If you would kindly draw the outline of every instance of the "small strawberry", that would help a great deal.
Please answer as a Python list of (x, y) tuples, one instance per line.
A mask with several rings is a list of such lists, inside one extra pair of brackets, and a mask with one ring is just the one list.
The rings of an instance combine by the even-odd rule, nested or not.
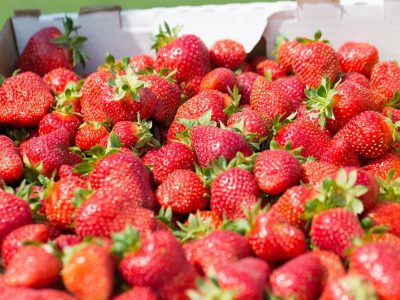
[(243, 45), (235, 41), (227, 39), (219, 40), (213, 44), (213, 45), (209, 50), (209, 56), (211, 64), (216, 67), (222, 67), (234, 70), (242, 65), (246, 59), (246, 53)]
[(64, 266), (61, 273), (65, 288), (76, 297), (83, 300), (85, 299), (108, 300), (112, 294), (114, 281), (114, 262), (112, 256), (100, 246), (95, 244), (83, 244), (85, 243), (73, 247), (69, 247), (63, 250), (67, 254), (64, 259)]
[(94, 122), (85, 122), (80, 125), (78, 130), (75, 136), (75, 142), (76, 146), (80, 148), (83, 151), (87, 151), (97, 145), (101, 143), (102, 140), (108, 136), (109, 132), (106, 126), (105, 127), (106, 123)]
[(43, 80), (53, 92), (54, 93), (62, 93), (66, 88), (70, 82), (77, 83), (80, 79), (78, 75), (69, 69), (60, 67), (62, 68), (60, 68), (54, 69), (49, 72), (43, 76)]
[(343, 82), (348, 81), (355, 83), (369, 89), (370, 87), (370, 82), (368, 78), (362, 74), (355, 72), (348, 72), (350, 73), (345, 73), (343, 77)]
[(226, 68), (218, 68), (213, 70), (204, 76), (200, 83), (199, 91), (210, 90), (217, 90), (226, 94), (229, 90), (233, 90), (234, 86), (238, 86), (238, 82), (234, 72)]
[(279, 297), (286, 298), (293, 297), (299, 300), (308, 300), (317, 299), (321, 291), (321, 281), (323, 270), (320, 260), (310, 253), (306, 253), (291, 260), (273, 271), (270, 277), (270, 284), (272, 293)]
[(54, 101), (53, 97), (43, 80), (37, 75), (31, 72), (24, 72), (5, 79), (0, 88), (0, 105), (2, 109), (0, 112), (0, 125), (4, 126), (5, 125), (19, 128), (37, 126), (39, 122), (49, 110)]
[(273, 82), (273, 85), (279, 88), (285, 93), (292, 103), (293, 107), (297, 110), (298, 108), (302, 103), (305, 98), (304, 90), (305, 92), (306, 87), (297, 76), (291, 76), (289, 77), (284, 77), (277, 80)]
[(254, 164), (254, 175), (260, 189), (266, 193), (272, 195), (277, 195), (281, 194), (289, 188), (296, 185), (299, 182), (301, 174), (301, 166), (297, 159), (291, 154), (282, 150), (265, 150), (259, 154)]
[(281, 36), (278, 36), (276, 42), (277, 47), (276, 52), (277, 61), (282, 65), (284, 66), (287, 71), (288, 72), (292, 72), (293, 70), (292, 66), (294, 57), (296, 53), (300, 48), (302, 44), (296, 40), (289, 41), (285, 38)]
[(141, 71), (146, 70), (147, 67), (153, 68), (154, 64), (154, 61), (152, 57), (148, 55), (144, 54), (140, 54), (133, 57), (130, 57), (129, 64), (133, 66), (135, 73), (139, 73)]
[(190, 170), (176, 170), (171, 173), (168, 176), (161, 184), (156, 191), (156, 199), (162, 207), (171, 207), (172, 211), (178, 213), (192, 213), (205, 208), (207, 204), (207, 190), (202, 181), (197, 174)]
[(111, 299), (116, 300), (157, 300), (158, 298), (156, 294), (150, 288), (146, 287), (134, 286), (136, 287), (134, 287), (119, 295)]
[(86, 55), (81, 49), (88, 38), (79, 35), (78, 32), (79, 26), (74, 26), (72, 18), (66, 17), (63, 22), (64, 28), (64, 34), (57, 27), (47, 27), (42, 29), (31, 36), (28, 42), (16, 63), (16, 69), (19, 69), (24, 72), (26, 71), (30, 71), (34, 72), (40, 76), (42, 76), (54, 69), (61, 68), (71, 69), (77, 64), (81, 64), (84, 66), (87, 59)]
[(334, 253), (330, 251), (325, 251), (317, 248), (313, 248), (312, 254), (318, 258), (323, 268), (322, 285), (324, 288), (328, 284), (341, 277), (345, 275), (346, 271), (340, 257)]
[(258, 74), (266, 77), (273, 81), (277, 80), (278, 78), (282, 78), (286, 76), (286, 70), (284, 66), (280, 64), (273, 60), (268, 59), (264, 59), (256, 63), (255, 69), (256, 69)]
[(55, 246), (57, 250), (63, 251), (67, 247), (71, 247), (79, 244), (82, 242), (82, 238), (72, 234), (61, 234), (53, 240)]
[[(350, 257), (349, 270), (349, 274), (358, 274), (365, 277), (375, 288), (380, 299), (398, 299), (400, 296), (400, 286), (397, 284), (400, 280), (400, 253), (398, 249), (384, 242), (380, 243), (378, 242), (364, 245), (354, 250)], [(377, 273), (376, 270), (380, 270)]]
[(400, 68), (395, 61), (386, 61), (384, 62), (380, 62), (374, 65), (371, 72), (371, 89), (377, 92), (383, 96), (388, 103), (395, 95), (395, 91), (400, 91), (400, 80), (399, 82), (400, 74)]
[(341, 139), (335, 139), (332, 143), (329, 149), (325, 151), (320, 159), (320, 162), (324, 162), (332, 164), (338, 167), (360, 167), (360, 163), (357, 155), (353, 149), (350, 143), (345, 140)]
[(23, 176), (23, 165), (21, 157), (19, 152), (13, 141), (6, 136), (0, 134), (0, 178), (7, 183), (12, 183), (16, 181)]
[(55, 284), (59, 278), (59, 274), (62, 268), (62, 264), (59, 258), (45, 250), (44, 248), (32, 245), (22, 246), (14, 255), (7, 266), (4, 276), (4, 283), (6, 286), (25, 287), (38, 288), (49, 287)]
[(260, 76), (256, 73), (252, 72), (244, 72), (238, 75), (237, 74), (237, 78), (239, 90), (241, 97), (241, 103), (242, 105), (246, 105), (250, 104), (251, 91), (252, 89), (254, 81)]
[(376, 47), (370, 44), (362, 42), (346, 42), (338, 49), (337, 54), (341, 68), (344, 72), (348, 72), (352, 71), (357, 72), (369, 77), (372, 69), (375, 64), (378, 63), (379, 57), (378, 51)]

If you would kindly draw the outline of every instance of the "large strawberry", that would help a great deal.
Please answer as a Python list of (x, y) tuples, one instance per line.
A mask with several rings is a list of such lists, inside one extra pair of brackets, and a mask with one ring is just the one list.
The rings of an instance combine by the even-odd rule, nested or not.
[(45, 135), (63, 128), (70, 133), (71, 141), (73, 141), (76, 133), (81, 124), (81, 118), (72, 112), (73, 107), (71, 105), (70, 107), (54, 111), (48, 114), (43, 117), (39, 124), (39, 135)]
[(209, 50), (209, 56), (211, 64), (215, 67), (224, 67), (230, 69), (235, 69), (239, 67), (243, 64), (246, 59), (246, 53), (243, 45), (233, 40), (227, 39), (222, 39), (224, 40), (219, 40), (215, 42)]
[[(390, 232), (400, 237), (400, 203), (386, 201), (382, 201), (377, 203), (375, 207), (368, 212), (367, 217), (371, 218), (374, 224), (378, 226), (383, 225), (389, 226), (389, 232)], [(396, 199), (389, 200), (392, 201)]]
[(293, 71), (293, 67), (292, 66), (294, 57), (296, 53), (302, 45), (299, 41), (295, 40), (289, 41), (284, 37), (282, 36), (278, 36), (276, 40), (276, 47), (277, 45), (276, 53), (276, 57), (278, 62), (285, 67), (288, 72), (292, 72)]
[(352, 71), (357, 72), (369, 77), (371, 70), (376, 63), (378, 63), (379, 57), (378, 51), (376, 47), (370, 44), (362, 42), (346, 42), (338, 49), (337, 54), (340, 63), (340, 67), (344, 72), (348, 72)]
[(340, 169), (336, 165), (326, 162), (310, 161), (306, 161), (302, 166), (302, 177), (301, 179), (304, 183), (309, 184), (314, 187), (320, 187), (323, 181), (326, 176), (330, 176), (336, 173)]
[(383, 155), (367, 163), (362, 168), (367, 171), (376, 177), (386, 178), (390, 170), (393, 169), (393, 177), (390, 179), (397, 179), (400, 175), (400, 157), (396, 151), (389, 151)]
[(23, 173), (23, 165), (21, 157), (19, 152), (13, 141), (6, 136), (0, 135), (0, 178), (4, 180), (7, 183), (13, 183), (21, 177)]
[(64, 28), (64, 34), (57, 27), (46, 27), (37, 32), (30, 38), (28, 42), (16, 63), (16, 69), (19, 69), (24, 72), (27, 71), (31, 71), (41, 76), (42, 76), (54, 69), (59, 68), (63, 68), (72, 69), (76, 64), (80, 64), (84, 65), (87, 59), (85, 53), (81, 49), (86, 41), (85, 37), (79, 36), (78, 31), (79, 26), (74, 26), (72, 18), (66, 17), (63, 22)]
[(296, 76), (291, 76), (289, 77), (285, 77), (277, 80), (273, 82), (273, 86), (274, 85), (282, 90), (292, 102), (293, 108), (297, 110), (297, 109), (302, 103), (305, 97), (304, 91), (306, 87), (304, 83)]
[(31, 72), (23, 72), (6, 79), (0, 87), (0, 105), (2, 108), (0, 111), (0, 125), (14, 126), (20, 128), (34, 126), (38, 125), (40, 121), (49, 110), (54, 101), (53, 97), (47, 86), (39, 76)]
[(323, 268), (322, 283), (322, 287), (345, 275), (346, 271), (344, 266), (340, 257), (334, 253), (330, 251), (321, 250), (317, 248), (313, 248), (312, 254), (318, 258)]
[(27, 300), (25, 299), (34, 300), (50, 299), (65, 300), (75, 300), (77, 299), (66, 292), (54, 289), (38, 289), (18, 287), (6, 287), (2, 286), (4, 287), (0, 287), (0, 299)]
[(371, 75), (371, 89), (381, 94), (386, 100), (388, 103), (394, 96), (396, 91), (399, 92), (400, 90), (400, 80), (399, 82), (400, 74), (400, 68), (395, 61), (387, 61), (383, 62), (379, 62), (372, 68)]
[(358, 157), (356, 153), (349, 142), (345, 140), (338, 138), (332, 142), (331, 146), (325, 151), (320, 159), (320, 162), (324, 162), (332, 164), (338, 167), (359, 167), (360, 163)]

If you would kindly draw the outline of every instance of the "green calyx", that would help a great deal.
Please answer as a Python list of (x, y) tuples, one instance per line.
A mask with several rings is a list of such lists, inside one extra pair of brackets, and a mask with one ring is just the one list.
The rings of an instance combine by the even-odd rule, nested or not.
[(390, 111), (387, 113), (387, 117), (384, 118), (384, 120), (389, 127), (391, 128), (392, 132), (392, 137), (393, 141), (400, 141), (400, 134), (399, 129), (400, 125), (400, 121), (393, 123), (392, 117), (392, 113)]
[(74, 190), (74, 195), (72, 199), (71, 198), (71, 202), (75, 208), (77, 208), (83, 203), (92, 195), (94, 194), (95, 190), (89, 189), (84, 189), (79, 187)]
[(353, 299), (362, 300), (378, 300), (379, 298), (373, 285), (360, 276), (354, 275), (349, 275), (339, 280), (341, 284), (346, 286), (347, 288), (346, 294), (349, 298)]
[(344, 169), (340, 169), (335, 180), (327, 177), (323, 180), (322, 186), (317, 196), (312, 200), (307, 202), (305, 206), (305, 212), (302, 217), (307, 220), (311, 220), (315, 215), (323, 211), (334, 208), (339, 207), (347, 208), (355, 214), (361, 214), (364, 209), (362, 201), (359, 198), (363, 195), (368, 192), (368, 188), (363, 185), (356, 185), (357, 177), (357, 171), (353, 170), (348, 175)]
[(72, 19), (66, 16), (63, 22), (64, 28), (64, 35), (52, 39), (53, 43), (67, 50), (72, 52), (73, 66), (80, 64), (84, 67), (88, 58), (86, 54), (82, 50), (84, 44), (87, 40), (87, 38), (79, 35), (78, 30), (81, 26), (74, 26)]
[(275, 40), (275, 43), (274, 48), (272, 52), (273, 57), (278, 60), (278, 53), (279, 49), (284, 43), (288, 42), (288, 38), (284, 36), (280, 35), (278, 35)]
[(229, 87), (227, 87), (228, 93), (231, 97), (232, 98), (232, 102), (225, 108), (223, 112), (227, 115), (230, 116), (235, 113), (238, 112), (241, 98), (241, 96), (239, 93), (239, 88), (235, 85), (232, 91)]
[(390, 169), (385, 180), (380, 177), (377, 177), (377, 178), (380, 188), (378, 199), (381, 200), (385, 201), (400, 202), (400, 178), (395, 178), (394, 180), (394, 176), (395, 172), (394, 169)]
[(177, 69), (170, 71), (170, 69), (166, 68), (162, 68), (159, 72), (155, 71), (152, 67), (148, 66), (146, 66), (144, 70), (139, 71), (138, 74), (142, 76), (151, 75), (155, 75), (168, 81), (174, 83), (176, 83), (176, 79), (175, 81), (174, 77), (177, 72)]
[(137, 121), (135, 123), (137, 127), (137, 131), (135, 135), (139, 138), (133, 150), (137, 152), (138, 156), (148, 151), (149, 149), (162, 147), (161, 146), (159, 142), (153, 135), (151, 131), (153, 124), (151, 120), (147, 121), (145, 120), (141, 120), (139, 113), (138, 113), (137, 117)]
[(153, 44), (151, 48), (151, 49), (155, 49), (156, 53), (157, 51), (158, 53), (159, 49), (175, 40), (178, 36), (179, 32), (182, 30), (183, 26), (179, 25), (172, 28), (169, 26), (167, 22), (164, 22), (162, 27), (162, 25), (159, 26), (159, 33), (154, 36), (153, 39)]
[(262, 143), (266, 141), (268, 138), (268, 136), (260, 137), (259, 134), (251, 133), (247, 133), (245, 129), (245, 121), (244, 117), (242, 117), (238, 119), (238, 121), (234, 124), (229, 126), (229, 129), (233, 130), (239, 133), (243, 136), (244, 136), (247, 142), (256, 150), (260, 150), (261, 148)]
[(177, 224), (179, 229), (174, 232), (175, 235), (182, 243), (202, 237), (206, 236), (216, 229), (211, 222), (211, 218), (205, 219), (207, 220), (202, 220), (199, 211), (195, 214), (189, 214), (188, 220), (188, 224), (186, 225), (179, 222)]
[(121, 59), (121, 60), (117, 62), (115, 58), (111, 53), (107, 52), (105, 58), (105, 65), (104, 63), (101, 67), (113, 73), (118, 72), (125, 72), (127, 69), (130, 63), (130, 59), (129, 57), (125, 57)]
[(399, 91), (395, 91), (393, 96), (386, 105), (386, 107), (392, 107), (396, 109), (399, 109), (400, 107), (400, 93)]
[(327, 119), (331, 119), (334, 120), (335, 118), (333, 111), (333, 106), (336, 100), (335, 99), (338, 92), (336, 88), (339, 83), (338, 81), (332, 88), (329, 79), (325, 76), (322, 80), (318, 88), (305, 89), (305, 94), (307, 98), (306, 103), (306, 107), (307, 113), (314, 117), (318, 117), (319, 124), (323, 128), (325, 127)]
[(157, 220), (163, 223), (174, 232), (177, 230), (177, 229), (173, 221), (173, 216), (172, 209), (169, 205), (169, 207), (161, 207), (156, 217)]
[(270, 150), (283, 150), (291, 154), (301, 163), (303, 163), (307, 161), (307, 159), (303, 156), (301, 155), (302, 147), (300, 147), (293, 149), (292, 142), (291, 140), (287, 141), (283, 147), (279, 144), (277, 143), (275, 139), (272, 139), (270, 143)]
[(314, 35), (314, 39), (306, 38), (302, 37), (298, 37), (296, 38), (297, 42), (298, 42), (305, 45), (320, 41), (324, 43), (329, 44), (329, 41), (325, 39), (324, 40), (320, 40), (322, 36), (322, 34), (321, 30), (317, 30)]
[(78, 99), (83, 95), (79, 92), (84, 82), (85, 81), (81, 80), (77, 83), (70, 81), (66, 86), (64, 91), (60, 93), (55, 95), (56, 110), (61, 110), (65, 107), (74, 107), (70, 104), (68, 104), (68, 102), (74, 99)]
[(111, 238), (113, 242), (111, 249), (111, 253), (116, 254), (120, 259), (127, 255), (140, 249), (141, 245), (140, 236), (139, 231), (135, 229), (128, 223), (123, 230), (119, 232), (112, 233)]
[(296, 119), (297, 113), (298, 112), (292, 112), (287, 118), (283, 119), (283, 116), (285, 115), (279, 115), (275, 114), (273, 118), (273, 125), (271, 128), (271, 133), (272, 137), (274, 137), (278, 131), (286, 125), (292, 122)]

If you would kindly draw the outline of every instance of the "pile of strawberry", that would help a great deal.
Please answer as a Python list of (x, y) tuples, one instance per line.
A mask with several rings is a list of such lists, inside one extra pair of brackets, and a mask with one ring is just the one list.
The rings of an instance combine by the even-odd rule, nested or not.
[(209, 50), (196, 35), (181, 35), (166, 24), (155, 37), (156, 58), (144, 54), (117, 60), (108, 53), (105, 64), (83, 79), (71, 70), (78, 61), (84, 62), (87, 56), (80, 50), (86, 39), (78, 35), (78, 29), (67, 17), (64, 34), (55, 28), (44, 28), (32, 36), (16, 64), (17, 71), (0, 85), (0, 177), (3, 183), (0, 193), (0, 243), (3, 272), (0, 276), (0, 300), (80, 299), (84, 300), (223, 299), (256, 300), (260, 299), (343, 300), (400, 299), (400, 148), (398, 127), (400, 123), (400, 67), (393, 61), (379, 61), (378, 51), (373, 45), (357, 42), (344, 43), (336, 52), (318, 31), (314, 38), (278, 39), (274, 60), (263, 57), (248, 57), (241, 44), (231, 40), (218, 40)]

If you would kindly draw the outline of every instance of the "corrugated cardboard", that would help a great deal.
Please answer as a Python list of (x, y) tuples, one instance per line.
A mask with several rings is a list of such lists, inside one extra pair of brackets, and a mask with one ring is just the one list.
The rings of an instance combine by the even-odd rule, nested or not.
[[(251, 52), (262, 36), (267, 42), (265, 50), (271, 53), (276, 35), (282, 34), (292, 38), (298, 36), (312, 36), (317, 29), (322, 30), (324, 38), (329, 39), (334, 47), (338, 48), (343, 42), (351, 40), (370, 42), (377, 46), (382, 60), (400, 59), (400, 2), (385, 0), (342, 0), (340, 4), (338, 0), (327, 0), (314, 4), (315, 0), (299, 0), (298, 3), (286, 1), (270, 3), (232, 4), (224, 5), (210, 5), (194, 7), (159, 8), (121, 11), (118, 7), (82, 9), (80, 13), (69, 14), (81, 28), (81, 34), (87, 36), (89, 40), (85, 47), (90, 59), (85, 73), (95, 70), (97, 65), (102, 64), (106, 52), (110, 52), (119, 57), (144, 53), (150, 53), (151, 36), (158, 31), (159, 24), (166, 20), (170, 25), (184, 25), (183, 33), (192, 33), (198, 35), (210, 47), (217, 39), (230, 38), (239, 41), (244, 45), (247, 52)], [(8, 21), (0, 34), (0, 72), (10, 75), (17, 54), (23, 50), (30, 36), (40, 29), (47, 26), (57, 26), (61, 28), (64, 14), (42, 15), (32, 14), (27, 13), (13, 17)]]

